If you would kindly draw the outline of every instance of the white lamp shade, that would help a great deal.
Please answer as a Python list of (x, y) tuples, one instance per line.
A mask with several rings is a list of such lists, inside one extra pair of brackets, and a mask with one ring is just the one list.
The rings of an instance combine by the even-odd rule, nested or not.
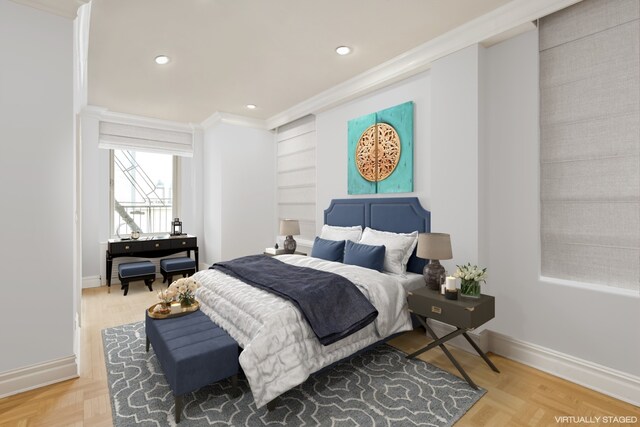
[(300, 231), (299, 221), (291, 219), (284, 219), (280, 221), (280, 235), (288, 236), (299, 235)]
[(436, 260), (443, 260), (452, 259), (452, 252), (450, 238), (450, 234), (440, 233), (423, 233), (418, 235), (418, 240), (416, 256), (423, 259)]

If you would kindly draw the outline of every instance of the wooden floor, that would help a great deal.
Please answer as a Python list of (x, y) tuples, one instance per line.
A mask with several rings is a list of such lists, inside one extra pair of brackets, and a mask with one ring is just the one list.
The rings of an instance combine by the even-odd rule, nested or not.
[[(156, 302), (156, 296), (140, 283), (131, 286), (128, 297), (124, 297), (116, 285), (108, 295), (106, 287), (83, 290), (83, 297), (81, 339), (80, 378), (44, 387), (0, 400), (0, 426), (112, 426), (112, 420), (100, 330), (109, 327), (143, 320), (145, 308)], [(500, 370), (500, 374), (491, 371), (479, 357), (449, 347), (478, 385), (489, 391), (455, 426), (538, 426), (557, 425), (554, 416), (635, 416), (640, 422), (640, 408), (606, 396), (526, 366), (495, 355), (490, 356)], [(397, 338), (391, 343), (407, 353), (424, 346), (427, 341), (424, 335), (417, 332), (411, 332)], [(438, 348), (420, 356), (425, 360), (457, 375), (454, 367)], [(159, 289), (161, 285), (156, 281), (154, 288)]]

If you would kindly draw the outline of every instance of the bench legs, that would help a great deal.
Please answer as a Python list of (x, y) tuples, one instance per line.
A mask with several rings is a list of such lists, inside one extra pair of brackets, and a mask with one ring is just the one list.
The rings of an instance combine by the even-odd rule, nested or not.
[(183, 399), (182, 395), (178, 396), (175, 396), (175, 409), (174, 407), (175, 415), (175, 422), (178, 423), (180, 422), (181, 415), (183, 408)]
[(231, 393), (232, 397), (236, 397), (240, 396), (240, 391), (238, 387), (238, 381), (237, 374), (235, 375), (233, 375), (231, 379), (232, 385)]

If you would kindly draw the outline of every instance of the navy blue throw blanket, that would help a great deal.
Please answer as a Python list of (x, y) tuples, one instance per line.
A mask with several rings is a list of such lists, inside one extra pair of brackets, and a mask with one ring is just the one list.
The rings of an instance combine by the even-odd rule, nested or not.
[(253, 255), (215, 264), (211, 267), (251, 285), (275, 294), (292, 302), (299, 308), (322, 344), (329, 345), (363, 328), (374, 320), (378, 314), (375, 308), (352, 282), (339, 275), (310, 268), (290, 265), (265, 255)]

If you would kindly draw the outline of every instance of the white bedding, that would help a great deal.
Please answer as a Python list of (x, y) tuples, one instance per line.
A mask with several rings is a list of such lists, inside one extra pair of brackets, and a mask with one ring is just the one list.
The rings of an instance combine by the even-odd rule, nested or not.
[(411, 329), (411, 322), (406, 302), (406, 293), (396, 278), (365, 268), (296, 255), (281, 255), (278, 259), (289, 264), (332, 272), (344, 276), (356, 285), (379, 312), (375, 321), (356, 333), (328, 346), (321, 345), (299, 310), (291, 302), (242, 282), (215, 270), (200, 271), (193, 277), (202, 285), (197, 291), (196, 296), (201, 304), (201, 310), (233, 337), (243, 349), (239, 361), (249, 382), (257, 407), (261, 407), (279, 395), (305, 381), (309, 375), (376, 342), (393, 334)]
[(424, 275), (410, 272), (406, 272), (404, 275), (400, 275), (386, 272), (384, 273), (398, 280), (406, 292), (410, 292), (426, 286)]

